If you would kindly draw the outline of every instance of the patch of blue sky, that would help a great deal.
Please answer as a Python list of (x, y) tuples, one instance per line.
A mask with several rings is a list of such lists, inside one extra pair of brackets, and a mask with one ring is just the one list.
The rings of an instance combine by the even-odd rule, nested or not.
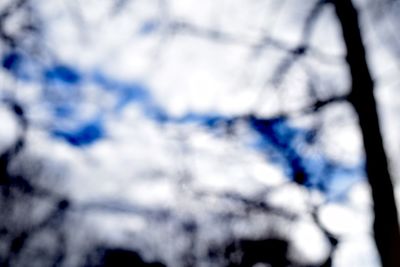
[(31, 56), (26, 55), (21, 52), (17, 51), (10, 51), (10, 52), (3, 54), (1, 58), (1, 66), (10, 73), (16, 78), (20, 80), (27, 81), (32, 81), (35, 77), (39, 78), (41, 76), (45, 82), (50, 83), (55, 83), (73, 85), (78, 84), (82, 78), (82, 74), (77, 70), (71, 66), (63, 64), (55, 64), (50, 67), (45, 67), (38, 62)]
[[(46, 72), (46, 81), (54, 85), (47, 89), (47, 94), (43, 97), (48, 98), (54, 98), (50, 100), (54, 117), (59, 123), (55, 122), (56, 127), (52, 131), (52, 135), (65, 141), (74, 146), (81, 147), (94, 144), (101, 139), (105, 137), (105, 131), (102, 120), (98, 119), (83, 123), (73, 123), (75, 127), (66, 127), (68, 120), (79, 121), (79, 114), (78, 110), (81, 102), (86, 100), (78, 98), (80, 88), (75, 85), (85, 78), (88, 82), (92, 82), (96, 84), (103, 90), (109, 91), (117, 96), (117, 102), (113, 109), (115, 112), (119, 112), (128, 105), (134, 103), (138, 104), (145, 111), (150, 111), (154, 113), (162, 113), (161, 109), (156, 105), (153, 102), (149, 92), (145, 85), (137, 81), (121, 81), (107, 76), (98, 72), (93, 75), (82, 74), (72, 68), (63, 66), (57, 66)], [(102, 118), (102, 111), (99, 107), (98, 116)]]
[(287, 177), (289, 177), (293, 176), (292, 171), (292, 169), (288, 160), (287, 159), (286, 155), (272, 143), (268, 141), (269, 140), (264, 137), (259, 136), (254, 138), (254, 139), (252, 143), (248, 144), (250, 148), (257, 150), (266, 155), (267, 160), (272, 164), (274, 164), (280, 166), (284, 172)]
[(10, 71), (15, 71), (21, 67), (22, 61), (23, 60), (22, 55), (15, 52), (13, 52), (3, 56), (2, 61), (2, 67)]
[(299, 153), (297, 156), (301, 159), (301, 163), (306, 173), (307, 178), (303, 184), (307, 187), (313, 188), (318, 188), (323, 191), (326, 188), (325, 183), (325, 178), (329, 175), (329, 171), (331, 165), (329, 160), (321, 154), (315, 154), (311, 156), (303, 156)]
[(12, 51), (3, 55), (2, 54), (1, 62), (1, 66), (17, 79), (23, 81), (28, 81), (32, 80), (36, 76), (34, 71), (38, 71), (33, 61), (28, 57), (19, 52), (15, 51)]
[(148, 100), (150, 101), (142, 102), (141, 104), (142, 110), (144, 114), (147, 118), (156, 122), (156, 123), (163, 124), (167, 123), (172, 121), (172, 116), (164, 109), (154, 101), (152, 100)]
[(142, 103), (142, 105), (145, 116), (161, 125), (164, 124), (189, 125), (194, 125), (206, 128), (217, 137), (221, 134), (221, 130), (225, 132), (224, 130), (228, 129), (236, 120), (237, 122), (238, 117), (231, 117), (223, 115), (216, 113), (201, 113), (189, 112), (186, 114), (179, 116), (174, 116), (170, 114), (161, 107), (152, 102)]
[(285, 147), (289, 146), (289, 142), (292, 142), (294, 137), (295, 133), (294, 129), (291, 129), (287, 123), (285, 118), (278, 118), (268, 119), (251, 116), (249, 120), (250, 127), (259, 134), (261, 138), (269, 143), (274, 143), (278, 146)]
[[(146, 86), (142, 83), (138, 81), (122, 81), (107, 76), (97, 71), (92, 75), (88, 75), (71, 66), (64, 64), (58, 63), (46, 68), (37, 64), (33, 67), (42, 75), (42, 81), (44, 84), (42, 94), (43, 101), (48, 106), (56, 121), (54, 124), (60, 126), (51, 132), (55, 136), (63, 139), (73, 145), (79, 146), (92, 144), (103, 136), (99, 122), (79, 125), (76, 129), (72, 130), (64, 126), (68, 120), (78, 120), (77, 116), (80, 102), (85, 100), (80, 97), (82, 88), (78, 85), (85, 79), (96, 84), (101, 88), (115, 94), (118, 100), (114, 110), (116, 112), (120, 111), (128, 105), (134, 103), (138, 103), (145, 115), (149, 118), (159, 123), (196, 123), (211, 127), (218, 122), (223, 121), (228, 119), (216, 114), (208, 114), (204, 115), (192, 113), (179, 117), (170, 116), (162, 107), (155, 102)], [(2, 60), (2, 66), (19, 79), (27, 80), (32, 76), (26, 71), (29, 59), (20, 53), (12, 52), (4, 56)]]
[[(90, 76), (69, 65), (58, 63), (50, 67), (44, 68), (38, 65), (35, 67), (42, 72), (43, 81), (45, 84), (43, 92), (43, 98), (45, 102), (49, 103), (57, 120), (70, 118), (75, 113), (77, 104), (81, 101), (78, 86), (84, 79), (88, 79), (89, 82), (93, 82), (105, 90), (110, 91), (117, 95), (117, 103), (113, 110), (120, 112), (123, 108), (132, 103), (138, 103), (147, 117), (160, 123), (194, 123), (203, 125), (207, 127), (213, 127), (220, 123), (231, 123), (231, 118), (225, 117), (218, 114), (200, 114), (191, 112), (185, 115), (178, 117), (174, 117), (170, 115), (159, 105), (153, 99), (149, 90), (146, 85), (138, 81), (122, 81), (110, 77), (100, 72), (96, 72)], [(8, 70), (19, 78), (28, 78), (24, 70), (28, 59), (18, 53), (11, 53), (4, 56), (2, 64)], [(143, 26), (146, 31), (152, 30), (159, 22), (149, 20)]]
[(71, 118), (76, 115), (76, 109), (73, 104), (69, 103), (62, 103), (58, 105), (55, 105), (53, 108), (53, 112), (54, 116), (58, 119), (67, 119)]
[(286, 119), (280, 118), (271, 120), (255, 118), (250, 118), (250, 126), (259, 136), (255, 147), (265, 154), (269, 162), (279, 165), (284, 171), (288, 178), (294, 180), (296, 173), (302, 172), (304, 175), (304, 179), (300, 184), (306, 187), (319, 190), (332, 198), (345, 195), (351, 186), (365, 177), (363, 174), (363, 166), (359, 164), (353, 166), (349, 166), (342, 164), (337, 164), (333, 162), (324, 155), (320, 154), (307, 155), (299, 149), (303, 143), (310, 142), (310, 135), (313, 136), (312, 129), (297, 128), (290, 126)]
[(351, 167), (341, 166), (332, 169), (330, 176), (326, 180), (326, 185), (325, 185), (328, 190), (325, 190), (325, 195), (328, 200), (343, 201), (347, 200), (348, 193), (354, 184), (361, 181), (365, 180), (366, 175), (365, 172), (365, 165), (363, 161), (359, 164)]
[(58, 83), (62, 83), (70, 85), (75, 85), (81, 82), (82, 78), (82, 74), (77, 70), (70, 66), (65, 65), (61, 64), (57, 64), (45, 70), (43, 75), (46, 81), (51, 83), (53, 82)]
[(334, 162), (323, 155), (315, 155), (312, 157), (306, 157), (302, 160), (309, 177), (305, 187), (317, 189), (322, 192), (330, 200), (339, 201), (346, 197), (348, 192), (351, 188), (351, 186), (364, 179), (365, 175), (363, 162), (355, 165), (348, 165)]
[[(259, 136), (259, 137), (255, 144), (257, 148), (266, 153), (273, 155), (272, 160), (281, 164), (287, 160), (290, 164), (288, 165), (293, 165), (295, 159), (301, 160), (301, 154), (300, 156), (295, 148), (295, 139), (297, 139), (298, 135), (303, 134), (303, 130), (298, 130), (289, 126), (289, 125), (285, 118), (263, 119), (264, 118), (249, 117), (249, 127), (253, 129)], [(302, 164), (299, 161), (298, 164)]]
[(84, 147), (93, 144), (99, 140), (105, 137), (105, 131), (102, 120), (98, 119), (90, 121), (81, 124), (77, 127), (73, 129), (55, 129), (51, 132), (54, 137), (61, 138), (69, 143), (74, 146), (80, 147)]
[(105, 90), (115, 93), (118, 97), (118, 101), (115, 110), (119, 111), (132, 102), (136, 102), (143, 103), (143, 105), (148, 106), (152, 103), (151, 95), (147, 87), (142, 83), (138, 81), (128, 81), (126, 82), (111, 78), (99, 72), (95, 72), (92, 78), (93, 82)]
[(233, 117), (224, 116), (217, 113), (209, 113), (203, 114), (191, 112), (189, 112), (189, 113), (182, 116), (174, 119), (175, 123), (193, 123), (200, 124), (207, 127), (212, 128), (222, 124), (226, 125), (230, 124), (234, 121)]
[(187, 124), (191, 123), (200, 124), (209, 127), (213, 127), (220, 123), (231, 123), (232, 118), (215, 113), (209, 113), (203, 114), (191, 112), (181, 116), (172, 116), (161, 106), (154, 99), (149, 88), (145, 84), (138, 81), (123, 82), (109, 77), (101, 73), (97, 72), (92, 76), (95, 83), (106, 90), (113, 92), (118, 96), (117, 106), (115, 107), (115, 111), (120, 111), (129, 104), (136, 103), (140, 106), (145, 116), (159, 123), (168, 123)]
[[(279, 165), (284, 171), (288, 177), (294, 177), (295, 172), (305, 172), (305, 179), (303, 185), (310, 188), (318, 188), (331, 196), (339, 195), (353, 183), (363, 177), (362, 170), (359, 166), (354, 167), (338, 166), (332, 165), (327, 158), (321, 155), (315, 155), (311, 158), (304, 155), (298, 148), (300, 142), (312, 142), (314, 134), (312, 129), (295, 128), (289, 125), (288, 121), (284, 118), (268, 119), (249, 117), (249, 127), (259, 134), (259, 138), (253, 144), (255, 148), (263, 151), (271, 163)], [(131, 103), (137, 103), (148, 118), (159, 123), (190, 124), (197, 124), (212, 129), (222, 126), (228, 126), (235, 122), (236, 118), (222, 115), (217, 113), (200, 113), (190, 112), (181, 116), (173, 116), (156, 103), (146, 85), (137, 81), (121, 81), (109, 77), (97, 71), (89, 80), (95, 83), (105, 90), (115, 93), (118, 99), (117, 104), (114, 110), (118, 112)], [(48, 87), (45, 97), (49, 102), (53, 101), (52, 107), (55, 120), (60, 120), (59, 126), (63, 124), (61, 121), (75, 120), (77, 115), (78, 102), (82, 100), (77, 98), (77, 86), (87, 75), (82, 73), (70, 66), (57, 64), (42, 71), (46, 82), (53, 86)], [(105, 137), (105, 130), (101, 119), (96, 119), (71, 127), (59, 127), (52, 130), (52, 135), (62, 139), (74, 146), (81, 147), (90, 145)], [(26, 80), (29, 76), (24, 67), (28, 60), (20, 54), (14, 52), (4, 56), (2, 60), (2, 66), (19, 78)]]
[(159, 20), (154, 19), (152, 20), (148, 20), (143, 23), (140, 28), (139, 33), (143, 35), (151, 34), (152, 33), (158, 30), (160, 24)]
[[(81, 98), (81, 88), (80, 84), (85, 76), (85, 74), (71, 66), (63, 64), (55, 64), (49, 67), (45, 67), (38, 64), (32, 66), (36, 69), (37, 73), (41, 73), (41, 79), (28, 81), (33, 82), (39, 82), (43, 83), (42, 97), (43, 105), (47, 107), (53, 116), (53, 120), (50, 134), (56, 137), (64, 140), (70, 144), (76, 146), (84, 146), (92, 144), (104, 137), (104, 128), (101, 120), (97, 119), (83, 123), (76, 123), (80, 121), (79, 114), (79, 109), (80, 103), (85, 100)], [(25, 69), (24, 65), (29, 64), (28, 59), (15, 55), (3, 61), (3, 66), (9, 68), (17, 78), (21, 78), (19, 72)]]
[(70, 120), (76, 120), (80, 116), (79, 109), (82, 105), (82, 101), (83, 102), (81, 88), (78, 86), (72, 86), (72, 87), (56, 83), (58, 84), (44, 84), (41, 93), (41, 101), (51, 115), (53, 120), (57, 123)]
[(54, 82), (56, 83), (43, 83), (42, 95), (43, 101), (50, 103), (49, 102), (56, 104), (61, 103), (76, 103), (83, 100), (81, 98), (83, 93), (81, 88), (78, 86), (70, 86), (70, 85), (58, 82)]
[[(280, 166), (288, 177), (294, 177), (294, 172), (304, 171), (306, 178), (303, 185), (310, 188), (318, 188), (331, 198), (337, 199), (345, 195), (350, 186), (364, 177), (362, 165), (350, 167), (346, 166), (332, 165), (327, 158), (321, 155), (315, 155), (311, 158), (306, 156), (297, 148), (300, 142), (312, 142), (314, 134), (312, 129), (297, 128), (290, 126), (285, 118), (267, 119), (249, 117), (249, 126), (260, 136), (254, 143), (254, 148), (261, 150), (266, 154), (269, 161)], [(84, 101), (78, 98), (78, 86), (87, 75), (70, 66), (59, 64), (46, 69), (42, 68), (44, 82), (51, 86), (46, 88), (44, 97), (47, 102), (53, 101), (52, 107), (55, 120), (60, 120), (58, 127), (50, 131), (53, 136), (64, 140), (73, 146), (82, 147), (92, 145), (106, 136), (102, 119), (97, 119), (78, 124), (73, 127), (61, 127), (61, 121), (76, 120), (78, 101)], [(97, 73), (88, 80), (95, 83), (105, 90), (115, 93), (118, 99), (117, 104), (114, 110), (118, 112), (131, 103), (137, 103), (148, 118), (159, 123), (190, 124), (197, 124), (212, 129), (222, 126), (228, 126), (235, 122), (236, 118), (222, 115), (217, 113), (200, 113), (190, 112), (181, 116), (173, 116), (156, 103), (146, 85), (137, 81), (120, 81), (99, 73)], [(2, 56), (2, 67), (11, 73), (17, 78), (23, 80), (30, 80), (32, 76), (32, 62), (20, 53), (14, 52)], [(153, 26), (148, 24), (146, 31), (151, 31)]]

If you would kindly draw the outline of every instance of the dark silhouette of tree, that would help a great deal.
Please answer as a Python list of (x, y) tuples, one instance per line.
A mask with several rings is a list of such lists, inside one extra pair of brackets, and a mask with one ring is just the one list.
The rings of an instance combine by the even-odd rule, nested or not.
[(374, 222), (374, 234), (376, 243), (381, 259), (383, 266), (393, 267), (400, 266), (400, 237), (397, 208), (396, 207), (391, 177), (389, 172), (386, 154), (384, 149), (374, 92), (374, 83), (372, 79), (366, 59), (366, 55), (359, 24), (357, 11), (351, 0), (335, 0), (333, 3), (335, 7), (336, 13), (342, 29), (343, 37), (347, 51), (346, 59), (351, 73), (352, 83), (351, 92), (349, 96), (349, 100), (356, 111), (358, 116), (364, 144), (366, 159), (366, 170), (369, 182), (371, 186), (375, 217)]
[(90, 253), (94, 255), (88, 255), (86, 266), (89, 267), (112, 267), (116, 266), (121, 267), (129, 267), (133, 266), (142, 267), (164, 267), (166, 266), (159, 262), (147, 262), (143, 260), (139, 254), (131, 250), (124, 249), (120, 248), (113, 248), (101, 247), (103, 248), (98, 248)]
[[(373, 230), (376, 244), (383, 266), (400, 266), (400, 235), (397, 209), (394, 194), (394, 189), (388, 167), (387, 157), (384, 148), (374, 92), (374, 82), (369, 71), (363, 39), (358, 18), (358, 12), (354, 5), (352, 0), (332, 0), (330, 1), (318, 1), (315, 7), (311, 12), (305, 24), (303, 35), (303, 42), (289, 53), (290, 57), (279, 66), (274, 76), (274, 82), (279, 84), (287, 71), (309, 48), (307, 44), (315, 20), (323, 5), (330, 4), (334, 6), (338, 20), (341, 26), (343, 38), (346, 49), (346, 59), (351, 76), (351, 87), (350, 94), (346, 97), (336, 97), (323, 101), (317, 100), (311, 109), (316, 111), (325, 106), (338, 101), (348, 100), (354, 108), (357, 114), (365, 151), (366, 163), (366, 172), (372, 193), (374, 216)], [(298, 160), (295, 156), (291, 161), (293, 166), (296, 170)], [(302, 181), (306, 177), (303, 172), (298, 172)], [(289, 153), (289, 158), (293, 157), (294, 153)]]

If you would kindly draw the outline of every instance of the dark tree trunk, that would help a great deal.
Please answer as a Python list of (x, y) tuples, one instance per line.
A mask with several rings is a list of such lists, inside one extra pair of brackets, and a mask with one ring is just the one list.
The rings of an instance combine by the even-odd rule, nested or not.
[(346, 58), (351, 73), (352, 81), (352, 90), (350, 96), (350, 100), (358, 116), (364, 144), (366, 159), (366, 171), (372, 192), (375, 216), (373, 228), (376, 245), (381, 258), (382, 265), (386, 267), (400, 267), (400, 238), (398, 218), (394, 195), (392, 182), (388, 168), (387, 158), (384, 150), (376, 104), (373, 92), (374, 84), (367, 64), (365, 50), (362, 40), (358, 19), (358, 13), (351, 0), (333, 0), (337, 16), (341, 25), (344, 42), (347, 50), (347, 54)]

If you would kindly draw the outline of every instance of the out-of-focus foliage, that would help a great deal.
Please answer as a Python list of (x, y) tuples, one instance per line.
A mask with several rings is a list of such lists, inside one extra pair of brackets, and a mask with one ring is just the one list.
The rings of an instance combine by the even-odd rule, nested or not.
[[(369, 193), (363, 173), (364, 158), (355, 116), (346, 100), (350, 85), (341, 36), (332, 6), (325, 1), (273, 0), (216, 0), (198, 1), (163, 0), (75, 1), (12, 0), (0, 2), (0, 93), (1, 155), (0, 263), (5, 266), (183, 266), (253, 266), (260, 262), (276, 266), (377, 266), (376, 252), (370, 234), (371, 219)], [(397, 123), (392, 123), (398, 107), (392, 88), (397, 81), (397, 37), (386, 24), (395, 23), (397, 2), (372, 1), (357, 1), (374, 76), (378, 83), (377, 98), (381, 101), (384, 127), (393, 161), (399, 156)], [(393, 163), (394, 175), (399, 172)]]

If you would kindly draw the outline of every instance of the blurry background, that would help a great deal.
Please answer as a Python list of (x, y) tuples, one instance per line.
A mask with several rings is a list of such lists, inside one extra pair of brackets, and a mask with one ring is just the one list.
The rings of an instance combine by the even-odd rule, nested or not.
[[(0, 0), (0, 187), (0, 266), (173, 266), (380, 266), (372, 234), (372, 203), (364, 169), (364, 154), (357, 118), (346, 98), (351, 85), (340, 28), (333, 6), (325, 1), (273, 0), (85, 0)], [(369, 64), (375, 83), (382, 128), (392, 176), (398, 181), (400, 156), (398, 115), (400, 104), (398, 95), (400, 42), (397, 31), (399, 2), (395, 0), (359, 0), (354, 3), (357, 7)]]

